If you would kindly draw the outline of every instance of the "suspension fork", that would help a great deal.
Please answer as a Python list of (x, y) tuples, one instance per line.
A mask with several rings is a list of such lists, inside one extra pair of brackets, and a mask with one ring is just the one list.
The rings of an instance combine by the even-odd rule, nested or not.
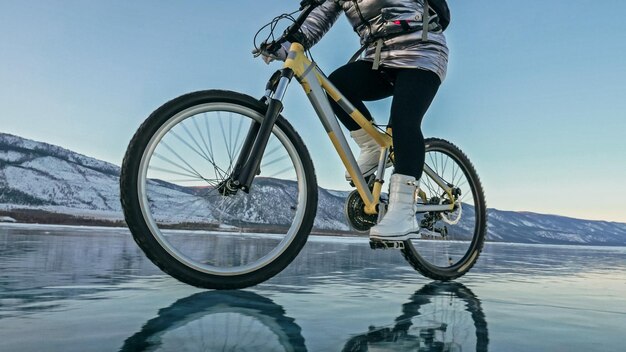
[(226, 186), (231, 192), (240, 189), (247, 193), (249, 192), (255, 176), (259, 173), (261, 159), (270, 137), (272, 130), (283, 107), (282, 101), (288, 85), (295, 74), (290, 68), (284, 68), (273, 75), (266, 87), (267, 109), (264, 118), (260, 123), (255, 121), (250, 127), (235, 166), (231, 177)]

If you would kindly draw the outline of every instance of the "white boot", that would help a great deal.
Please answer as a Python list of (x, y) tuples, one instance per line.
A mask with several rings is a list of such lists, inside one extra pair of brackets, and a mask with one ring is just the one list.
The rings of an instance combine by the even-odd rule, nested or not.
[[(377, 168), (380, 154), (380, 145), (363, 129), (359, 129), (359, 130), (349, 132), (351, 136), (360, 148), (360, 153), (357, 159), (357, 163), (361, 172), (365, 178), (369, 176), (375, 172)], [(346, 170), (345, 177), (347, 181), (353, 180)]]
[(416, 219), (415, 199), (417, 187), (417, 182), (414, 177), (400, 174), (392, 174), (390, 182), (390, 195), (388, 208), (387, 212), (380, 223), (370, 229), (370, 239), (386, 241), (403, 241), (412, 238), (419, 238), (419, 226)]

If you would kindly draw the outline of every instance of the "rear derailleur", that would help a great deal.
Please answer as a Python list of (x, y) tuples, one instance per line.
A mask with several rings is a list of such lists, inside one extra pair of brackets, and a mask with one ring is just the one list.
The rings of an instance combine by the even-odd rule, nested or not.
[[(421, 234), (421, 239), (446, 239), (448, 232), (447, 226), (437, 227), (437, 222), (443, 219), (440, 212), (426, 212), (423, 218), (420, 222)], [(434, 205), (445, 204), (449, 204), (448, 200), (441, 201), (441, 199), (437, 197), (433, 197), (429, 200), (428, 204)]]

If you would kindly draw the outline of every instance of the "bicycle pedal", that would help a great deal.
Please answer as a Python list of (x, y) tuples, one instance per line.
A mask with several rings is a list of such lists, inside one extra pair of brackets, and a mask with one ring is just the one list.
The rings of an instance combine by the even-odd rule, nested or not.
[(404, 249), (404, 243), (403, 241), (399, 241), (385, 240), (386, 241), (378, 240), (370, 240), (370, 248), (375, 250), (378, 249)]

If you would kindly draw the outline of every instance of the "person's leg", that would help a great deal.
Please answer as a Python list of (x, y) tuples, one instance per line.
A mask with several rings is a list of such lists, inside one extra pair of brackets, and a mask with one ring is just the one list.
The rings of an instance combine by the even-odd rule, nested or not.
[[(342, 66), (330, 75), (329, 79), (348, 101), (352, 103), (367, 119), (372, 120), (372, 116), (362, 101), (379, 100), (390, 96), (393, 91), (393, 86), (379, 70), (372, 70), (372, 63), (363, 61), (358, 61)], [(337, 103), (330, 99), (334, 111), (338, 118), (350, 131), (350, 135), (358, 145), (360, 150), (357, 162), (361, 173), (366, 177), (374, 173), (378, 164), (379, 154), (380, 148), (377, 142), (350, 117)], [(345, 176), (346, 180), (351, 181), (351, 176), (346, 172)]]
[[(391, 96), (393, 92), (393, 87), (381, 72), (377, 70), (372, 70), (372, 63), (365, 61), (357, 61), (345, 65), (334, 71), (328, 78), (332, 83), (348, 101), (352, 103), (367, 119), (372, 120), (371, 114), (362, 102), (367, 101), (379, 100)], [(342, 124), (350, 131), (354, 131), (361, 128), (337, 103), (330, 99), (333, 110)]]
[(388, 210), (382, 221), (370, 229), (370, 238), (375, 240), (392, 241), (401, 241), (417, 237), (420, 229), (415, 216), (415, 193), (418, 181), (422, 174), (425, 155), (424, 137), (421, 131), (421, 122), (439, 87), (441, 81), (436, 74), (431, 72), (417, 69), (397, 69), (395, 73), (395, 87), (391, 110), (390, 122), (392, 126), (395, 158), (395, 169), (390, 181), (390, 190)]
[(417, 69), (399, 69), (396, 74), (395, 87), (391, 109), (390, 122), (392, 126), (395, 158), (395, 173), (412, 176), (419, 180), (422, 174), (425, 155), (425, 145), (421, 127), (422, 120), (437, 92), (441, 82), (438, 76), (434, 72)]

